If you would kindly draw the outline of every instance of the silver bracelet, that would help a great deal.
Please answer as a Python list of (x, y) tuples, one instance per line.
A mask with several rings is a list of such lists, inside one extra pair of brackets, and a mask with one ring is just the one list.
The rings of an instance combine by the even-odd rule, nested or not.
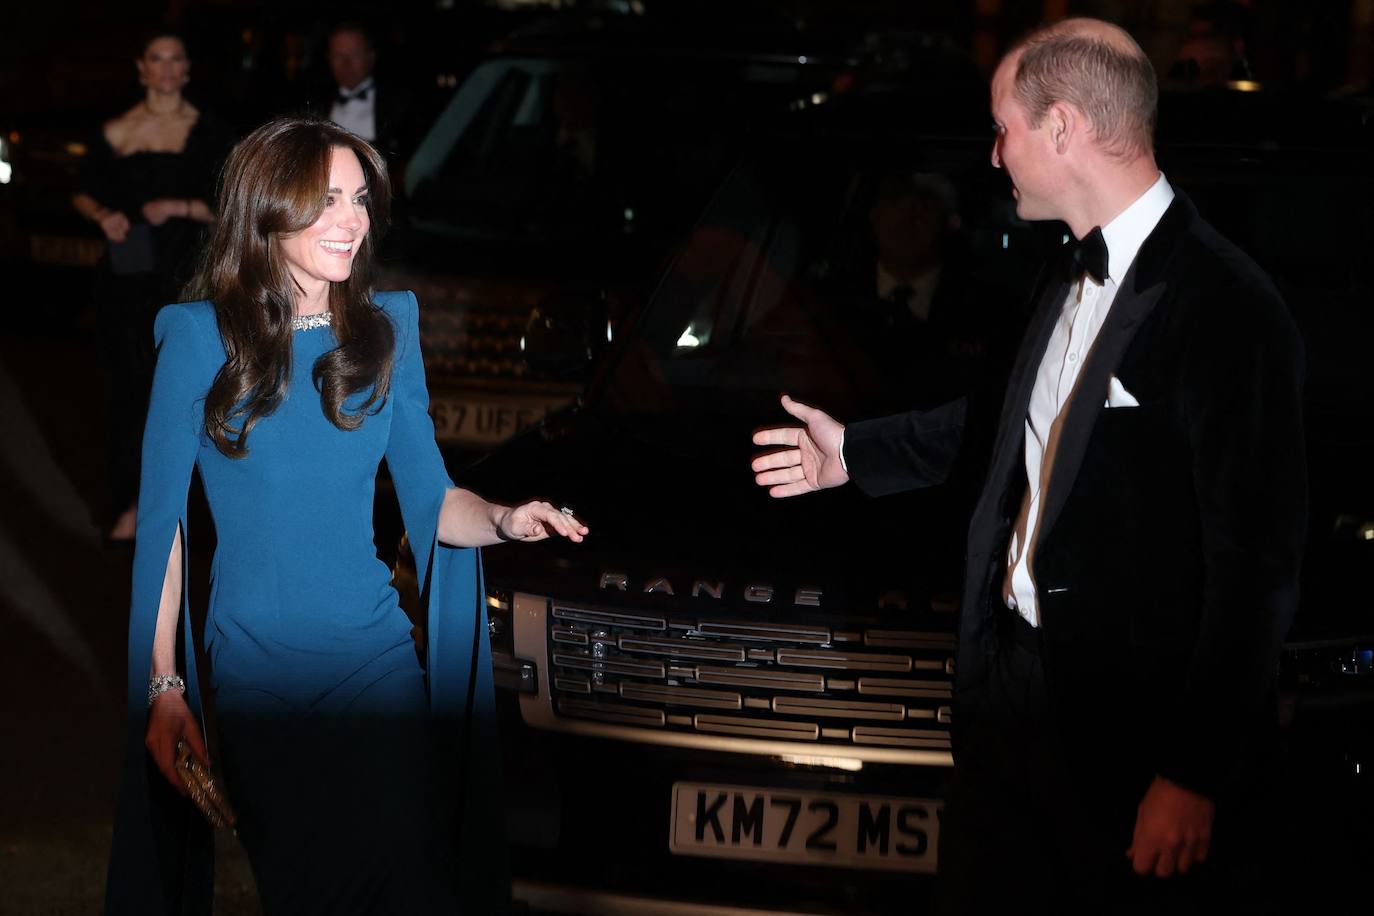
[(172, 690), (176, 690), (185, 695), (185, 681), (181, 676), (173, 674), (171, 675), (157, 675), (150, 678), (148, 690), (148, 706), (151, 707), (156, 698), (162, 694)]

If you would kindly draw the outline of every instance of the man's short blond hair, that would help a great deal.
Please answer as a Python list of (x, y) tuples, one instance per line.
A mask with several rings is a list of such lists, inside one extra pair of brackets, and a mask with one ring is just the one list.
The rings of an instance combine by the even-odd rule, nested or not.
[(1010, 53), (1019, 54), (1012, 88), (1032, 127), (1037, 127), (1052, 104), (1059, 102), (1071, 103), (1087, 117), (1098, 145), (1108, 154), (1126, 159), (1152, 152), (1159, 91), (1153, 66), (1139, 45), (1123, 30), (1109, 24), (1090, 20), (1068, 20), (1039, 30), (1021, 41)]

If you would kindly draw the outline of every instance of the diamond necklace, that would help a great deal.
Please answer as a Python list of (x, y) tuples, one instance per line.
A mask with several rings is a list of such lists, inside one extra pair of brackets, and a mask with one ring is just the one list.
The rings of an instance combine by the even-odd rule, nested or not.
[(332, 312), (326, 312), (308, 315), (298, 315), (291, 318), (293, 330), (308, 330), (323, 327), (330, 326), (332, 322)]

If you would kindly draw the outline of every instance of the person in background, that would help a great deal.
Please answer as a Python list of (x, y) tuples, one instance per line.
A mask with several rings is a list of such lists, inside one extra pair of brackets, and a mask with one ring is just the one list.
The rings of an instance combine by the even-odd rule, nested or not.
[(1197, 5), (1191, 12), (1186, 34), (1165, 77), (1165, 82), (1173, 88), (1192, 89), (1224, 87), (1233, 81), (1251, 81), (1255, 79), (1247, 52), (1253, 11), (1233, 0), (1218, 0)]
[(879, 364), (887, 368), (887, 386), (911, 407), (941, 404), (979, 387), (989, 373), (997, 377), (1013, 351), (1019, 323), (1009, 303), (1013, 298), (981, 276), (963, 236), (956, 189), (945, 175), (893, 168), (878, 175), (865, 223), (872, 255), (860, 262), (855, 295), (849, 297), (848, 319), (856, 334), (866, 336), (869, 352), (882, 355)]
[(162, 304), (176, 300), (205, 225), (214, 220), (213, 187), (218, 166), (229, 144), (228, 132), (219, 121), (187, 100), (183, 92), (190, 79), (191, 63), (184, 40), (176, 34), (156, 31), (141, 44), (134, 64), (145, 93), (136, 105), (104, 124), (90, 148), (71, 202), (79, 214), (97, 224), (107, 240), (107, 255), (97, 271), (95, 290), (104, 378), (107, 483), (114, 519), (106, 537), (113, 543), (132, 544), (137, 507), (138, 451), (153, 363), (152, 336), (154, 316)]
[(398, 87), (377, 79), (377, 52), (371, 37), (363, 25), (353, 20), (336, 24), (329, 32), (327, 43), (327, 61), (333, 81), (333, 95), (322, 94), (307, 106), (314, 115), (325, 117), (369, 142), (386, 156), (393, 168), (406, 152), (406, 132), (411, 101), (411, 95)]

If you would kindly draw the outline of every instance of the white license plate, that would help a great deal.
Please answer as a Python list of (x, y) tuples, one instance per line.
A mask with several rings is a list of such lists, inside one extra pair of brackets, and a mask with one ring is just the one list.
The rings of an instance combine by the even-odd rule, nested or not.
[(933, 873), (936, 868), (940, 802), (922, 799), (801, 792), (742, 786), (678, 782), (673, 785), (669, 844), (672, 854)]
[(480, 396), (471, 398), (458, 395), (436, 395), (431, 397), (430, 411), (435, 423), (436, 437), (440, 442), (467, 445), (495, 445), (543, 418), (550, 410), (569, 402), (571, 398), (558, 399)]

